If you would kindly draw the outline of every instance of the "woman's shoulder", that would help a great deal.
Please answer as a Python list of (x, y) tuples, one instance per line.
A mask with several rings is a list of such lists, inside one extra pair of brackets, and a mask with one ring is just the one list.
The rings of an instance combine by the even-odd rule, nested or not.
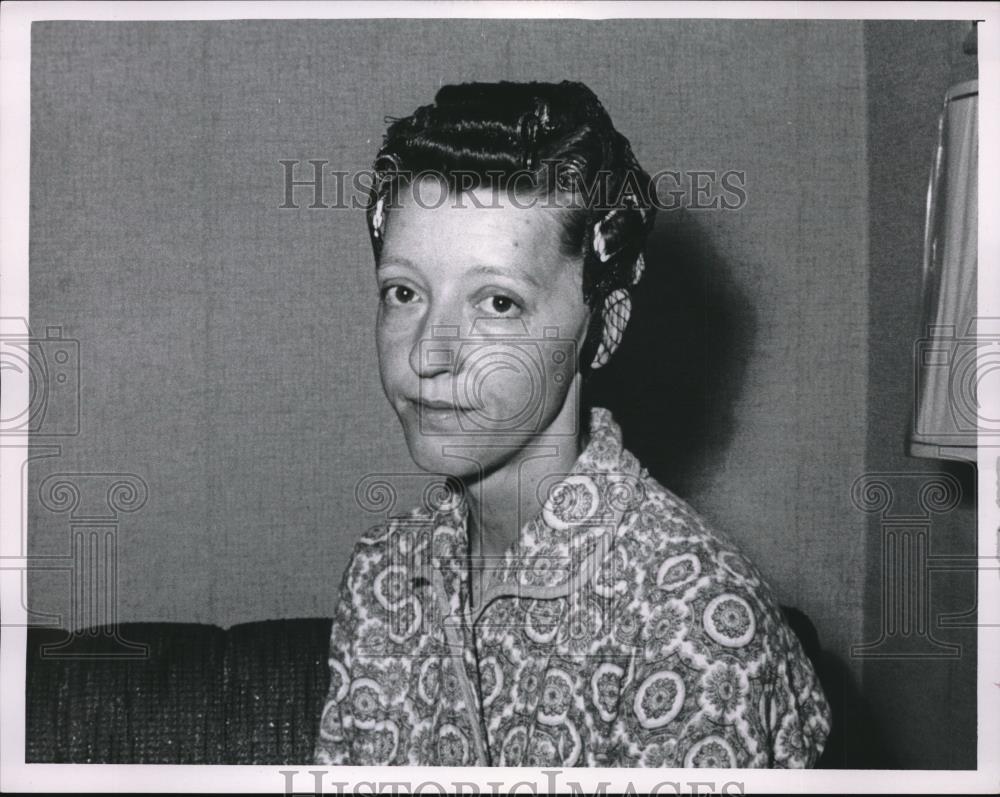
[(369, 571), (374, 568), (404, 565), (422, 554), (426, 554), (424, 549), (430, 543), (435, 529), (439, 527), (438, 515), (420, 506), (405, 514), (388, 516), (385, 520), (367, 527), (353, 544), (348, 563), (348, 571)]
[[(682, 602), (699, 613), (698, 626), (724, 648), (740, 649), (738, 642), (748, 635), (773, 637), (784, 630), (783, 614), (771, 588), (760, 571), (731, 536), (718, 529), (688, 503), (643, 471), (643, 495), (635, 510), (624, 517), (617, 536), (616, 546), (622, 549), (621, 566), (634, 574), (635, 595), (650, 612), (671, 600)], [(727, 618), (733, 621), (730, 628), (725, 622)]]
[(404, 513), (388, 514), (379, 522), (368, 526), (357, 539), (355, 543), (355, 550), (360, 549), (384, 547), (395, 539), (412, 536), (427, 532), (435, 527), (441, 520), (443, 512), (429, 509), (421, 504)]
[(627, 513), (623, 516), (619, 536), (630, 539), (647, 555), (667, 558), (679, 551), (695, 551), (716, 556), (727, 554), (723, 560), (735, 562), (737, 576), (748, 577), (760, 575), (756, 573), (747, 573), (738, 565), (751, 564), (733, 537), (715, 525), (685, 500), (661, 484), (643, 468), (639, 480), (640, 488)]
[[(624, 518), (616, 543), (619, 573), (626, 575), (623, 594), (629, 595), (628, 615), (639, 632), (637, 654), (642, 677), (654, 680), (674, 655), (684, 663), (683, 672), (691, 674), (690, 688), (699, 695), (707, 717), (718, 709), (734, 712), (753, 709), (765, 736), (774, 740), (766, 754), (774, 766), (803, 766), (813, 764), (821, 751), (830, 726), (830, 711), (813, 667), (764, 577), (732, 538), (717, 530), (687, 503), (651, 479), (644, 479), (645, 494), (637, 509)], [(732, 682), (740, 699), (722, 696), (719, 688)]]

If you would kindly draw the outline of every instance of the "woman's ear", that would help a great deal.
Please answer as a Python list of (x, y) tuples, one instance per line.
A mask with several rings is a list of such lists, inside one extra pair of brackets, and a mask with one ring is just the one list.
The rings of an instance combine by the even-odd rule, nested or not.
[(624, 289), (617, 289), (606, 298), (602, 310), (603, 327), (601, 341), (592, 363), (591, 368), (595, 370), (605, 365), (610, 359), (620, 344), (631, 313), (632, 306), (629, 292)]

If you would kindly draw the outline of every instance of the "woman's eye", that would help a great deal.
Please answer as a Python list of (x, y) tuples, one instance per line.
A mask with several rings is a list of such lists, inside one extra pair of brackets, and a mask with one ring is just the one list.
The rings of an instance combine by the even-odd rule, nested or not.
[(413, 289), (403, 285), (392, 285), (384, 288), (381, 293), (383, 301), (387, 304), (392, 305), (400, 305), (412, 303), (416, 298), (416, 293)]
[(517, 302), (513, 299), (507, 296), (500, 294), (492, 295), (483, 300), (479, 305), (485, 312), (495, 316), (509, 316), (516, 315), (521, 309)]

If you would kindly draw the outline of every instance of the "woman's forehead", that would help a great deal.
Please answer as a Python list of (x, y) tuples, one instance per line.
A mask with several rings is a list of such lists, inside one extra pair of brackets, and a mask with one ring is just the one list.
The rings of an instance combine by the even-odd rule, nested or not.
[(381, 260), (403, 259), (417, 265), (453, 261), (474, 265), (491, 264), (500, 267), (506, 265), (536, 272), (543, 279), (568, 265), (582, 266), (582, 261), (563, 252), (562, 243), (565, 208), (546, 207), (544, 197), (510, 196), (505, 192), (477, 189), (456, 193), (431, 186), (424, 190), (401, 191), (398, 200), (388, 214)]

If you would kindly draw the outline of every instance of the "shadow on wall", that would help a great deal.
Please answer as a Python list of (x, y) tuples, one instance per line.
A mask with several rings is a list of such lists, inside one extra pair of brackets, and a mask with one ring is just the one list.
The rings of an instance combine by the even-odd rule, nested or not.
[[(743, 388), (757, 327), (755, 309), (739, 289), (727, 263), (718, 255), (694, 212), (661, 213), (647, 247), (647, 272), (633, 300), (633, 315), (621, 347), (607, 367), (596, 372), (588, 388), (587, 401), (610, 409), (623, 428), (625, 443), (661, 484), (688, 500), (718, 466), (733, 436), (735, 406)], [(818, 768), (891, 768), (884, 737), (852, 671), (837, 653), (823, 649), (812, 621), (796, 607), (783, 607), (787, 620), (813, 664), (831, 707), (833, 726)]]
[(727, 265), (715, 251), (694, 212), (661, 213), (647, 245), (647, 270), (633, 298), (633, 314), (620, 349), (607, 366), (596, 372), (587, 397), (590, 402), (611, 409), (623, 429), (625, 443), (661, 484), (688, 500), (706, 474), (711, 473), (731, 441), (733, 426), (733, 409), (741, 391), (756, 327), (755, 313), (746, 297), (740, 293)]
[(822, 769), (892, 769), (898, 767), (898, 763), (891, 754), (886, 743), (885, 731), (862, 692), (856, 676), (839, 656), (828, 650), (823, 650), (815, 626), (803, 612), (791, 607), (782, 607), (786, 620), (799, 639), (816, 672), (831, 710), (832, 726), (822, 754), (815, 767)]

